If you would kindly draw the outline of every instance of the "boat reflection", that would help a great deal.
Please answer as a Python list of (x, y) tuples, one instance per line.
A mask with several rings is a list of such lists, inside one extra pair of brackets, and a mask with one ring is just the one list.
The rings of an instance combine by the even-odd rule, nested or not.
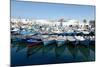
[[(11, 48), (12, 52), (15, 52), (11, 55), (13, 56), (17, 56), (16, 57), (19, 61), (21, 57), (25, 58), (22, 60), (25, 61), (21, 64), (27, 63), (28, 64), (37, 64), (41, 63), (39, 64), (46, 63), (54, 63), (69, 62), (88, 61), (94, 60), (95, 54), (95, 41), (90, 40), (89, 43), (87, 43), (85, 42), (84, 44), (84, 40), (77, 40), (76, 41), (75, 37), (71, 36), (68, 36), (66, 39), (66, 41), (63, 37), (64, 36), (60, 36), (63, 38), (60, 38), (56, 40), (54, 38), (52, 39), (47, 40), (43, 39), (41, 39), (43, 40), (34, 38), (18, 39), (19, 38), (12, 39), (11, 44)], [(15, 63), (13, 59), (12, 59), (14, 64), (16, 64), (16, 60)], [(78, 39), (78, 37), (76, 38)], [(49, 62), (46, 62), (47, 61)]]
[(29, 58), (33, 55), (37, 53), (39, 50), (43, 50), (43, 43), (40, 43), (36, 45), (31, 44), (27, 44), (27, 58)]
[(22, 50), (27, 47), (27, 44), (24, 42), (19, 42), (17, 45), (16, 53), (17, 52), (18, 52)]

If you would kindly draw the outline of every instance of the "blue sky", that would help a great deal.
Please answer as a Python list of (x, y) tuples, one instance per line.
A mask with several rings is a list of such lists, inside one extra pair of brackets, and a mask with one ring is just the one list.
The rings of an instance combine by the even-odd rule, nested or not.
[(55, 4), (51, 3), (53, 4), (49, 3), (41, 3), (37, 2), (39, 3), (35, 2), (25, 2), (15, 1), (11, 1), (11, 17), (17, 17), (26, 18), (30, 18), (45, 19), (57, 19), (61, 18), (70, 19), (74, 19), (81, 20), (85, 19), (90, 20), (94, 20), (95, 18), (95, 6), (83, 5), (84, 6), (80, 5), (65, 4)]

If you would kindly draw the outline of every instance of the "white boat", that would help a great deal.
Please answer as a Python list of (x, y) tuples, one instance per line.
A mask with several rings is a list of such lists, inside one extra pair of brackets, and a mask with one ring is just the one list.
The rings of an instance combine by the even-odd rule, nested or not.
[(90, 32), (86, 31), (80, 31), (85, 35), (89, 35)]
[(70, 44), (75, 45), (77, 44), (77, 41), (74, 36), (66, 36), (66, 37)]
[(17, 28), (13, 28), (15, 29), (11, 30), (11, 33), (14, 34), (19, 34), (19, 29)]
[(56, 34), (61, 33), (63, 32), (61, 30), (57, 28), (58, 29), (54, 28), (55, 29), (51, 31), (54, 33), (58, 33)]
[(54, 42), (56, 46), (55, 40), (43, 40), (44, 46), (54, 44)]
[(85, 38), (82, 36), (75, 36), (75, 37), (80, 44), (85, 45), (89, 45), (90, 40)]
[(85, 39), (81, 36), (73, 36), (77, 39), (76, 40), (80, 41), (84, 41)]
[(34, 36), (29, 37), (31, 38), (38, 39), (42, 39), (42, 36), (40, 35), (36, 35)]
[(44, 39), (49, 38), (49, 35), (42, 35), (40, 36)]
[(76, 41), (76, 39), (72, 36), (66, 36), (67, 40), (70, 41)]

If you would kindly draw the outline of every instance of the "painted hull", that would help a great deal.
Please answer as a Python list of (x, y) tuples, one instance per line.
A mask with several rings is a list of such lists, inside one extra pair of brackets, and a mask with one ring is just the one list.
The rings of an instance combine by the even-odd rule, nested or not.
[(42, 42), (44, 43), (44, 46), (54, 44), (56, 44), (56, 41), (54, 40), (50, 40)]

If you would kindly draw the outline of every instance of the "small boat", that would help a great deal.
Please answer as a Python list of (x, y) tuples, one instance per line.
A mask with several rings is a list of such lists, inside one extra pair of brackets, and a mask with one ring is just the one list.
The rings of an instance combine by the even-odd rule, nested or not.
[(56, 40), (57, 44), (58, 47), (64, 45), (66, 41), (66, 37), (64, 36), (59, 36), (59, 38), (58, 36)]
[(82, 31), (83, 35), (85, 36), (89, 36), (89, 32), (87, 31)]
[(44, 35), (48, 35), (50, 33), (47, 32), (45, 32), (40, 34)]
[(42, 39), (49, 38), (49, 35), (43, 35), (40, 37), (44, 38)]
[(83, 34), (83, 33), (79, 31), (75, 31), (77, 37), (78, 36), (82, 36)]
[(56, 42), (55, 38), (56, 40), (56, 38), (52, 37), (53, 36), (46, 38), (42, 39), (42, 40), (44, 44), (44, 46), (52, 44), (55, 44)]
[(11, 30), (11, 34), (14, 35), (18, 35), (19, 33), (19, 29), (17, 28), (15, 28)]
[(68, 35), (66, 36), (72, 36), (76, 35), (76, 32), (73, 30), (68, 30), (66, 34)]
[(34, 39), (31, 39), (27, 40), (27, 43), (29, 47), (35, 46), (38, 45), (42, 45), (43, 42), (42, 41), (37, 39), (38, 40)]
[(53, 30), (53, 32), (54, 34), (63, 33), (61, 30), (57, 29)]
[(66, 37), (69, 42), (69, 44), (71, 44), (75, 46), (77, 43), (77, 41), (74, 36), (66, 36)]
[(82, 45), (89, 45), (90, 40), (85, 38), (82, 36), (75, 36), (75, 37), (81, 46)]
[(52, 44), (55, 44), (57, 42), (54, 40), (43, 40), (44, 46)]

